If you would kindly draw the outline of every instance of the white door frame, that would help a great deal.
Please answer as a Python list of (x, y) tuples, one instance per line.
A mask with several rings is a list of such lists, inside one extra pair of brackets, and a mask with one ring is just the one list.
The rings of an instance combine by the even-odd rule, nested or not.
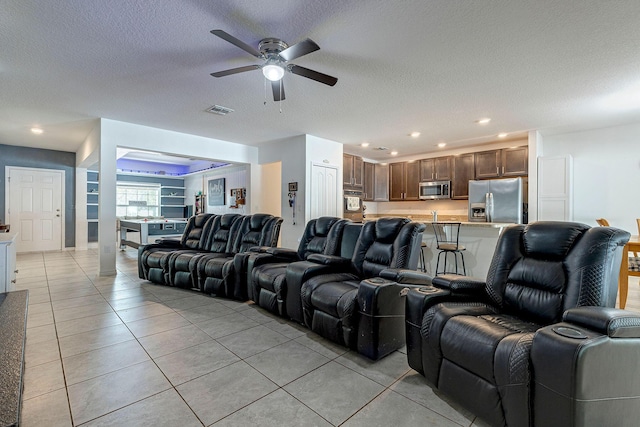
[(11, 170), (22, 171), (26, 171), (43, 172), (60, 174), (61, 178), (61, 223), (60, 250), (62, 250), (66, 247), (65, 244), (65, 171), (60, 169), (33, 168), (13, 166), (5, 166), (5, 217), (7, 220), (7, 224), (10, 216), (9, 212), (10, 206), (10, 183), (9, 179)]

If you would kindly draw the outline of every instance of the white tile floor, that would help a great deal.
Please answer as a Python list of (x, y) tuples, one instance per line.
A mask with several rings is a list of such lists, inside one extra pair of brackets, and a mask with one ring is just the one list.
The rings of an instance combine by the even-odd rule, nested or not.
[[(482, 425), (472, 415), (437, 395), (426, 385), (422, 377), (408, 367), (404, 352), (396, 352), (376, 363), (321, 338), (302, 327), (274, 316), (252, 304), (213, 298), (188, 291), (151, 284), (137, 278), (137, 250), (118, 252), (116, 277), (96, 278), (97, 254), (93, 250), (18, 255), (18, 289), (30, 289), (26, 348), (22, 426), (245, 426), (250, 425), (271, 426), (378, 426), (399, 425), (461, 426)], [(637, 278), (631, 278), (628, 308), (640, 311), (640, 291)]]

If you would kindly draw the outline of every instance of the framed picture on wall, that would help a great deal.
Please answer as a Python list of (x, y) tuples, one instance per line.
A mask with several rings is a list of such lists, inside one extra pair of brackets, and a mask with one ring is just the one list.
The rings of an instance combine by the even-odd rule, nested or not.
[(225, 178), (219, 178), (217, 179), (212, 179), (208, 181), (208, 206), (225, 206)]

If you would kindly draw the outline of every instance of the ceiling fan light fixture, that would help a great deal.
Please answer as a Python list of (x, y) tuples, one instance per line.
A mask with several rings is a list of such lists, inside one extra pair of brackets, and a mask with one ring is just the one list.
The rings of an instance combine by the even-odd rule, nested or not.
[(264, 66), (263, 65), (262, 70), (264, 77), (271, 81), (280, 81), (283, 77), (285, 72), (284, 68), (278, 65), (274, 64), (268, 64)]

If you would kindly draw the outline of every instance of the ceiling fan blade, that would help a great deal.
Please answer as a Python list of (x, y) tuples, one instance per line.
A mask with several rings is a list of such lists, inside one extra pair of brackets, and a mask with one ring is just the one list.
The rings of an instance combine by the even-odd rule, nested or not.
[(282, 79), (278, 81), (272, 81), (271, 83), (274, 101), (280, 101), (285, 99), (285, 96), (283, 80)]
[(337, 83), (338, 79), (334, 77), (315, 71), (310, 69), (292, 64), (288, 67), (290, 71), (294, 74), (300, 75), (330, 86), (333, 86)]
[(247, 66), (230, 69), (212, 73), (210, 75), (214, 77), (222, 77), (243, 72), (250, 71), (261, 68), (259, 65), (249, 65), (251, 66)]
[(254, 56), (258, 58), (263, 58), (262, 53), (257, 50), (253, 47), (245, 43), (231, 35), (222, 30), (216, 29), (218, 30), (211, 30), (210, 32), (215, 35), (232, 44), (244, 50)]
[(318, 45), (310, 39), (306, 39), (291, 46), (279, 53), (279, 56), (283, 58), (286, 61), (290, 61), (320, 49)]

